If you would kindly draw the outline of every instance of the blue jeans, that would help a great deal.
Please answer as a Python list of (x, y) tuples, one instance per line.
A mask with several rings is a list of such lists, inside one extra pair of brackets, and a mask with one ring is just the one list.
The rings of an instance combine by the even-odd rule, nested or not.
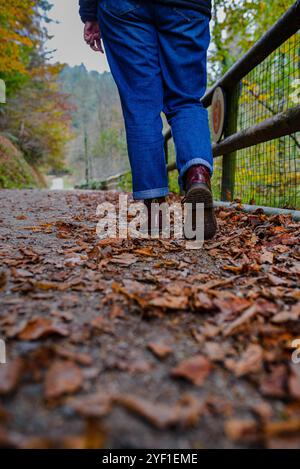
[(187, 168), (198, 163), (207, 166), (212, 174), (213, 168), (213, 161), (207, 110), (200, 104), (200, 99), (205, 93), (207, 78), (207, 51), (210, 41), (209, 18), (202, 13), (188, 9), (161, 5), (144, 0), (101, 0), (99, 4), (99, 23), (108, 61), (119, 91), (125, 122), (129, 157), (133, 176), (133, 195), (135, 199), (145, 199), (165, 196), (169, 192), (163, 141), (161, 112), (163, 111), (171, 127), (176, 150), (176, 159), (180, 183)]

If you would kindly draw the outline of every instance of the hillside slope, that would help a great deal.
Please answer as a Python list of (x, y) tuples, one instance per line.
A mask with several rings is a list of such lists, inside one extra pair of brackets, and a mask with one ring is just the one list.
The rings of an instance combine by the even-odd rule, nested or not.
[(12, 142), (5, 137), (0, 135), (0, 189), (12, 189), (45, 187), (45, 183), (41, 175), (27, 163), (22, 154), (13, 144)]

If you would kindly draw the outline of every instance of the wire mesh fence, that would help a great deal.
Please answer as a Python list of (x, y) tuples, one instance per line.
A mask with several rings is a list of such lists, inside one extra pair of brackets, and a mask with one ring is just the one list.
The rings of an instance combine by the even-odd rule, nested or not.
[[(256, 145), (236, 152), (235, 180), (233, 198), (239, 199), (244, 203), (296, 209), (300, 208), (300, 132)], [(300, 101), (300, 36), (299, 32), (290, 38), (248, 74), (243, 79), (237, 89), (239, 103), (237, 131), (244, 130), (267, 119), (298, 105)], [(217, 201), (221, 196), (222, 158), (216, 158), (213, 182), (214, 197)]]

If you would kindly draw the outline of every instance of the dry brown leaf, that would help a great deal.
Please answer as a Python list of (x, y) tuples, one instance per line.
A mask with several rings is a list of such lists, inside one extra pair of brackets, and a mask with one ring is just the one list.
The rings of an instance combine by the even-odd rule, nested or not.
[(122, 240), (121, 240), (117, 238), (106, 238), (99, 241), (98, 240), (97, 246), (101, 248), (102, 248), (113, 245), (118, 245), (122, 244)]
[(300, 433), (300, 419), (295, 418), (290, 420), (285, 421), (271, 422), (266, 422), (264, 426), (264, 430), (267, 437), (271, 437), (279, 435), (284, 435), (286, 436), (295, 433)]
[(300, 317), (300, 302), (299, 302), (289, 311), (284, 311), (277, 314), (272, 317), (271, 320), (273, 323), (278, 324), (284, 323), (290, 321), (299, 321)]
[(127, 368), (127, 370), (131, 373), (135, 374), (136, 373), (148, 373), (152, 370), (153, 366), (151, 363), (143, 359), (138, 359), (134, 360), (130, 363), (128, 363)]
[(255, 440), (258, 438), (258, 432), (257, 423), (253, 420), (247, 419), (249, 420), (237, 419), (230, 419), (225, 422), (224, 429), (226, 436), (231, 440), (235, 442), (239, 441), (244, 442), (242, 441), (247, 441), (247, 442)]
[(0, 395), (4, 395), (12, 393), (16, 390), (21, 380), (24, 367), (23, 359), (18, 358), (5, 364), (0, 364)]
[(275, 286), (285, 285), (287, 284), (287, 280), (283, 279), (282, 278), (275, 275), (269, 273), (267, 276), (268, 279), (271, 284)]
[(202, 334), (206, 337), (211, 339), (219, 335), (221, 331), (221, 329), (220, 327), (213, 324), (211, 324), (207, 322), (208, 323), (204, 323), (200, 330), (201, 334)]
[(123, 318), (125, 315), (124, 308), (117, 304), (113, 304), (111, 308), (109, 314), (110, 318), (114, 320), (115, 319)]
[(162, 341), (159, 341), (155, 342), (150, 342), (148, 345), (149, 350), (156, 356), (161, 359), (163, 359), (170, 355), (172, 352), (172, 348), (163, 342)]
[(214, 309), (214, 305), (212, 300), (208, 295), (208, 294), (200, 292), (200, 293), (195, 294), (193, 300), (193, 309), (198, 310), (208, 311)]
[(173, 377), (184, 378), (191, 382), (195, 385), (200, 386), (203, 384), (210, 372), (212, 367), (211, 362), (205, 357), (201, 355), (197, 355), (182, 361), (176, 367), (172, 369), (171, 374)]
[(262, 264), (266, 263), (273, 264), (274, 256), (275, 255), (271, 252), (264, 248), (263, 247), (260, 257), (260, 263)]
[(126, 288), (122, 287), (121, 285), (116, 282), (113, 282), (112, 284), (112, 288), (113, 292), (118, 293), (123, 295), (128, 299), (135, 301), (141, 308), (144, 308), (146, 306), (147, 302), (145, 299), (138, 295), (139, 294), (129, 292)]
[(71, 394), (76, 392), (82, 387), (83, 383), (83, 375), (81, 369), (71, 361), (66, 361), (58, 360), (53, 363), (49, 369), (46, 374), (45, 381), (45, 397), (48, 399), (52, 399), (57, 398), (65, 394)]
[(69, 331), (65, 326), (61, 324), (57, 324), (53, 323), (51, 319), (47, 318), (40, 317), (36, 317), (28, 321), (22, 330), (18, 334), (18, 338), (21, 340), (29, 340), (27, 341), (35, 340), (46, 337), (52, 335), (69, 336)]
[(30, 271), (24, 269), (18, 268), (20, 269), (12, 269), (12, 273), (13, 277), (18, 278), (18, 277), (25, 278), (29, 278), (33, 277), (32, 271), (31, 273)]
[(210, 341), (206, 341), (204, 344), (204, 352), (207, 357), (212, 361), (223, 361), (228, 350), (228, 346), (227, 348), (220, 344), (216, 342)]
[(153, 257), (157, 257), (157, 254), (155, 254), (153, 248), (151, 247), (147, 247), (143, 248), (139, 248), (134, 250), (134, 253), (140, 255), (140, 256)]
[(223, 298), (225, 299), (218, 298), (213, 300), (214, 305), (221, 311), (224, 318), (227, 319), (233, 318), (238, 314), (245, 310), (246, 308), (250, 307), (251, 303), (250, 301), (244, 298), (236, 297), (233, 297), (229, 298)]
[(108, 261), (111, 263), (118, 264), (124, 266), (130, 266), (133, 264), (134, 264), (139, 261), (138, 257), (137, 257), (132, 254), (128, 253), (123, 253), (125, 254), (122, 254), (115, 256)]
[(188, 305), (188, 298), (185, 296), (181, 296), (163, 295), (165, 296), (158, 297), (153, 299), (148, 302), (149, 306), (153, 306), (165, 309), (183, 310), (187, 309)]
[(92, 364), (93, 360), (91, 356), (87, 354), (83, 353), (79, 353), (78, 351), (71, 349), (65, 345), (63, 345), (57, 344), (53, 346), (53, 350), (59, 357), (73, 361), (84, 366), (89, 366)]
[(76, 289), (74, 290), (82, 289), (85, 284), (82, 278), (78, 277), (67, 282), (63, 282), (49, 281), (44, 280), (42, 281), (38, 281), (30, 280), (31, 283), (35, 288), (47, 291), (52, 290), (65, 291), (69, 289)]
[(120, 395), (115, 398), (116, 402), (123, 407), (147, 420), (153, 426), (160, 429), (164, 429), (178, 425), (186, 427), (189, 426), (193, 426), (198, 422), (200, 417), (203, 413), (205, 407), (202, 402), (193, 396), (189, 395), (184, 395), (175, 405), (168, 405), (156, 402), (154, 403), (143, 398), (131, 395)]
[(108, 323), (107, 319), (103, 316), (99, 316), (92, 320), (92, 327), (101, 332), (108, 334), (113, 334), (113, 331), (111, 327)]
[(236, 376), (239, 377), (246, 375), (250, 373), (257, 373), (262, 370), (263, 362), (263, 350), (261, 346), (254, 344), (250, 344), (246, 350), (245, 350), (240, 359), (236, 361), (232, 359), (225, 360), (225, 366), (231, 371), (233, 371)]
[(246, 309), (242, 314), (242, 315), (232, 322), (224, 329), (223, 334), (224, 336), (228, 336), (234, 334), (238, 328), (242, 326), (249, 321), (258, 313), (258, 309), (256, 304), (255, 304)]
[(261, 266), (257, 265), (259, 264), (254, 264), (244, 263), (246, 264), (238, 265), (226, 265), (222, 267), (224, 270), (236, 273), (237, 274), (245, 274), (249, 272), (258, 272), (261, 270)]
[(93, 418), (99, 418), (103, 417), (107, 415), (111, 412), (114, 396), (107, 393), (96, 393), (91, 395), (75, 398), (68, 398), (67, 402), (78, 414), (84, 417)]

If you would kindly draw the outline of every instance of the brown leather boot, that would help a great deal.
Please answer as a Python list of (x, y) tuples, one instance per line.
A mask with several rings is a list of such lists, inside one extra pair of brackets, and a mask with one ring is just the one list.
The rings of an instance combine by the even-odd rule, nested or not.
[(202, 165), (194, 165), (188, 169), (184, 176), (184, 184), (185, 194), (184, 203), (191, 203), (194, 209), (196, 210), (196, 203), (204, 203), (204, 238), (209, 239), (213, 238), (217, 229), (217, 223), (213, 206), (213, 198), (211, 189), (210, 174), (208, 168)]

